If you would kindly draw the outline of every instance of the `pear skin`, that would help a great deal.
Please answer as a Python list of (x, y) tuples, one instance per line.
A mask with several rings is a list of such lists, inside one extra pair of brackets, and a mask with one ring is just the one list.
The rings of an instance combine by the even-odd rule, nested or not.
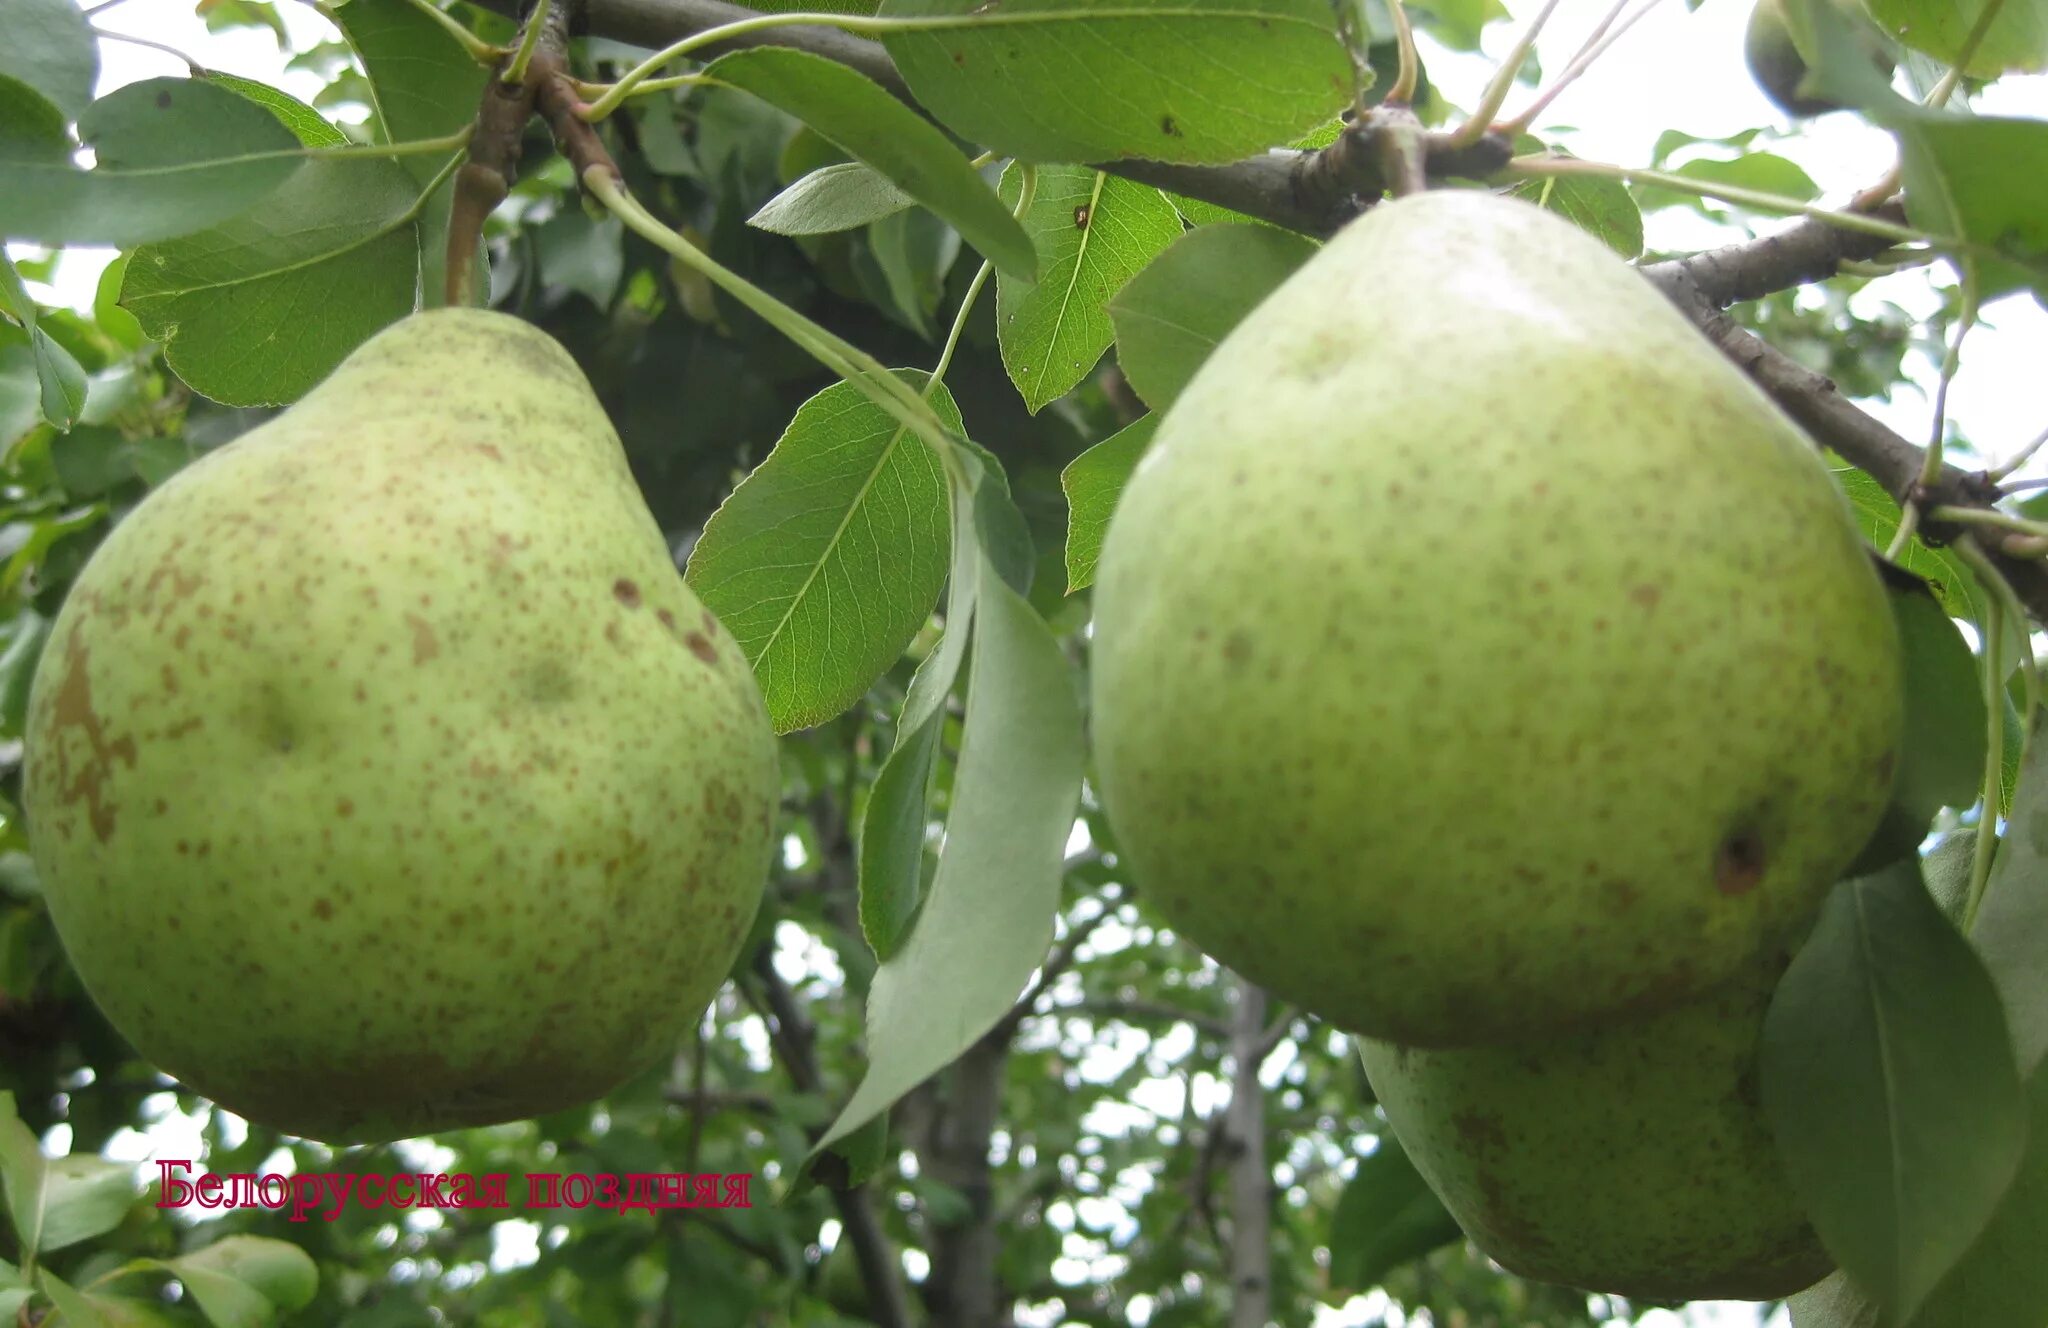
[(1361, 1039), (1360, 1050), (1382, 1108), (1412, 1160), (1475, 1244), (1506, 1269), (1524, 1277), (1644, 1300), (1770, 1299), (1810, 1287), (1833, 1267), (1785, 1176), (1757, 1095), (1756, 1049), (1779, 964), (1698, 1001), (1611, 1028), (1510, 1047), (1422, 1051)]
[(141, 1054), (200, 1093), (261, 1124), (332, 1142), (379, 1140), (538, 1115), (596, 1098), (661, 1057), (700, 1015), (734, 960), (764, 891), (779, 784), (775, 744), (747, 660), (683, 582), (603, 411), (568, 353), (538, 329), (503, 314), (451, 308), (408, 317), (364, 344), (298, 404), (171, 478), (113, 531), (76, 582), (55, 625), (30, 695), (25, 784), (34, 853), (53, 920), (88, 991)]
[(1891, 787), (1902, 718), (1899, 646), (1885, 595), (1847, 506), (1810, 441), (1657, 292), (1595, 239), (1534, 205), (1476, 190), (1440, 190), (1380, 205), (1341, 232), (1225, 337), (1167, 413), (1114, 512), (1097, 571), (1091, 707), (1099, 791), (1135, 883), (1174, 930), (1247, 978), (1351, 1031), (1427, 1048), (1505, 1042), (1647, 1013), (1703, 996), (1800, 931), (1877, 823)]

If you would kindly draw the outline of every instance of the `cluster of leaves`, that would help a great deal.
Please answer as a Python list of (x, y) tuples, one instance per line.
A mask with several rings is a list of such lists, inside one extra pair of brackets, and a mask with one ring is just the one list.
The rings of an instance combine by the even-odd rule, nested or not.
[[(1208, 164), (1334, 137), (1356, 70), (1326, 0), (1118, 8), (1018, 2), (1036, 21), (977, 23), (966, 0), (887, 0), (882, 41), (915, 100), (950, 133), (1009, 163), (984, 167), (863, 74), (794, 50), (744, 50), (713, 61), (698, 86), (631, 98), (609, 129), (631, 195), (726, 270), (889, 366), (951, 447), (935, 446), (873, 380), (830, 384), (781, 334), (787, 320), (578, 201), (571, 171), (536, 134), (515, 197), (491, 222), (493, 299), (560, 337), (597, 384), (658, 518), (687, 552), (690, 581), (747, 650), (786, 746), (789, 845), (748, 957), (691, 1048), (596, 1108), (440, 1140), (432, 1165), (455, 1172), (748, 1170), (787, 1180), (822, 1137), (877, 1197), (888, 1242), (926, 1255), (928, 1301), (971, 1262), (967, 1234), (1001, 1226), (997, 1299), (1077, 1322), (1218, 1322), (1231, 1222), (1213, 1181), (1225, 1150), (1218, 1084), (1274, 1095), (1261, 1151), (1275, 1176), (1274, 1305), (1284, 1319), (1377, 1285), (1398, 1305), (1496, 1322), (1591, 1323), (1626, 1308), (1504, 1277), (1471, 1252), (1372, 1114), (1368, 1090), (1340, 1038), (1293, 1017), (1253, 1066), (1230, 1058), (1231, 985), (1126, 899), (1109, 830), (1081, 787), (1080, 715), (1069, 657), (1108, 514), (1162, 412), (1238, 318), (1315, 251), (1313, 240), (1080, 163), (1135, 157)], [(0, 721), (16, 740), (28, 675), (67, 583), (112, 521), (194, 456), (301, 393), (366, 337), (440, 287), (450, 175), (486, 76), (446, 29), (401, 0), (357, 0), (336, 10), (343, 51), (306, 53), (331, 84), (312, 104), (217, 73), (131, 85), (95, 102), (92, 33), (63, 0), (33, 0), (44, 16), (0, 62), (0, 229), (15, 240), (123, 246), (91, 318), (37, 308), (11, 268), (0, 269), (0, 416), (7, 452)], [(2008, 1011), (2048, 1006), (2005, 936), (2029, 936), (2022, 853), (2001, 856), (1967, 942), (1923, 885), (1913, 852), (1928, 824), (1974, 802), (1987, 729), (1970, 654), (1949, 619), (1988, 610), (1963, 565), (1914, 541), (1906, 559), (1942, 596), (1899, 595), (1916, 697), (1898, 820), (1859, 880), (1839, 891), (1772, 1016), (1765, 1091), (1818, 1228), (1848, 1272), (1796, 1310), (1814, 1328), (1982, 1295), (1980, 1322), (2044, 1292), (1980, 1285), (2042, 1229), (2038, 1145), (2021, 1161), (2038, 1049), (2003, 1037)], [(292, 1227), (253, 1213), (217, 1225), (287, 1236), (328, 1274), (270, 1300), (324, 1322), (549, 1323), (550, 1304), (581, 1322), (858, 1318), (839, 1196), (804, 1188), (786, 1206), (734, 1214), (559, 1212), (531, 1224), (532, 1257), (506, 1257), (513, 1217), (471, 1210)], [(93, 1014), (57, 950), (10, 814), (0, 865), (0, 1039), (36, 1049), (0, 1068), (33, 1126), (70, 1125), (75, 1157), (176, 1103), (206, 1116), (213, 1170), (328, 1169), (326, 1150), (237, 1125), (166, 1091)], [(1918, 225), (1963, 240), (1986, 294), (2040, 283), (2041, 223), (1984, 164), (2035, 161), (2043, 125), (1929, 115), (1870, 83), (1809, 15), (1815, 78), (1900, 136)], [(1888, 392), (1915, 347), (1902, 325), (1846, 315), (1852, 281), (1757, 304), (1743, 316), (1865, 396)], [(1725, 210), (1674, 187), (1557, 176), (1515, 188), (1637, 258), (1647, 209)], [(1681, 178), (1805, 202), (1818, 191), (1797, 167), (1744, 136), (1660, 144)], [(85, 1231), (208, 1303), (182, 1227), (161, 1219)], [(1410, 0), (1440, 43), (1469, 50), (1500, 9), (1488, 0)], [(1867, 478), (1843, 480), (1880, 545), (1899, 515)], [(1389, 16), (1365, 3), (1368, 68), (1392, 66)], [(614, 77), (645, 53), (589, 39), (586, 71)], [(1897, 3), (1885, 20), (1937, 44), (1953, 35)], [(404, 1149), (350, 1154), (349, 1170), (406, 1169)], [(266, 4), (241, 0), (217, 19), (275, 22)], [(42, 1291), (71, 1323), (120, 1320), (61, 1300)], [(981, 301), (971, 248), (996, 272), (994, 301)], [(2040, 780), (2002, 784), (2021, 818)], [(26, 1237), (16, 1214), (18, 1261), (59, 1246)], [(354, 102), (370, 115), (347, 127), (320, 112)], [(501, 19), (463, 13), (485, 39), (508, 36)], [(1457, 110), (1434, 94), (1418, 104), (1438, 124)], [(1177, 1114), (1144, 1106), (1177, 1083)]]

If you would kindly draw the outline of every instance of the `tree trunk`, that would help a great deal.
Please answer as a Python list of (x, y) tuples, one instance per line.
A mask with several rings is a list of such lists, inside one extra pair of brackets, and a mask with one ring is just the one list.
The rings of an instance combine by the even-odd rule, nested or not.
[(1265, 1328), (1271, 1317), (1270, 1222), (1271, 1174), (1266, 1152), (1265, 1098), (1257, 1073), (1265, 1044), (1266, 992), (1248, 982), (1240, 981), (1231, 1035), (1234, 1087), (1225, 1122), (1230, 1158), (1231, 1231), (1229, 1265), (1232, 1305), (1231, 1328)]

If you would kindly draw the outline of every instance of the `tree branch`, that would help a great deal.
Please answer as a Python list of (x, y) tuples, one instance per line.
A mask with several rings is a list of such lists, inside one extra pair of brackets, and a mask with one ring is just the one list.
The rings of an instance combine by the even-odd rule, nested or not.
[(1267, 997), (1262, 989), (1240, 978), (1237, 984), (1237, 1005), (1232, 1024), (1233, 1091), (1225, 1122), (1230, 1163), (1231, 1237), (1228, 1249), (1232, 1328), (1265, 1328), (1271, 1316), (1271, 1172), (1266, 1150), (1265, 1091), (1258, 1078), (1265, 1032)]
[[(1713, 342), (1821, 442), (1878, 480), (1896, 499), (1988, 508), (1998, 495), (1985, 479), (1949, 467), (1926, 493), (1916, 493), (1908, 477), (1917, 477), (1922, 450), (1842, 398), (1832, 382), (1798, 364), (1726, 318), (1726, 305), (1832, 276), (1841, 262), (1870, 258), (1893, 246), (1885, 238), (1851, 233), (1808, 218), (1776, 234), (1641, 269)], [(1387, 128), (1377, 110), (1367, 112), (1326, 149), (1272, 152), (1225, 166), (1189, 166), (1140, 161), (1104, 163), (1099, 169), (1309, 234), (1328, 235), (1383, 192), (1381, 146)], [(592, 33), (651, 47), (752, 15), (754, 11), (718, 0), (583, 0), (583, 17)], [(914, 106), (906, 84), (881, 45), (832, 28), (793, 25), (756, 30), (704, 51), (707, 55), (744, 46), (783, 46), (809, 51), (855, 68)], [(1489, 178), (1508, 160), (1509, 144), (1493, 133), (1467, 145), (1448, 133), (1422, 135), (1423, 170), (1431, 178)], [(2048, 622), (2048, 568), (2036, 560), (2010, 557), (1995, 540), (1987, 548), (2036, 618)], [(1923, 532), (1937, 542), (1956, 537), (1961, 530), (1936, 522)], [(500, 12), (512, 12), (520, 0), (477, 0)]]
[[(871, 1201), (871, 1193), (865, 1185), (846, 1189), (828, 1187), (838, 1209), (844, 1236), (852, 1245), (870, 1300), (870, 1317), (884, 1328), (909, 1328), (911, 1320), (898, 1257), (882, 1228)], [(814, 1052), (815, 1033), (793, 993), (773, 967), (771, 942), (762, 944), (753, 957), (752, 972), (772, 1019), (771, 1040), (799, 1092), (823, 1095), (824, 1083)]]
[[(1725, 312), (1718, 292), (1752, 290), (1760, 283), (1810, 269), (1822, 242), (1796, 233), (1810, 228), (1829, 232), (1853, 250), (1850, 234), (1804, 221), (1783, 235), (1644, 269), (1644, 275), (1659, 287), (1723, 354), (1747, 374), (1815, 439), (1873, 478), (1902, 504), (1990, 508), (1999, 496), (1998, 486), (1983, 474), (1945, 465), (1931, 486), (1918, 484), (1926, 452), (1841, 396), (1835, 384), (1736, 324)], [(2038, 621), (2048, 621), (2048, 566), (2037, 559), (2011, 557), (2003, 551), (2006, 536), (1980, 533), (1987, 552)], [(1942, 544), (1965, 533), (1969, 527), (1922, 518), (1921, 536)], [(1786, 285), (1810, 278), (1791, 276)]]

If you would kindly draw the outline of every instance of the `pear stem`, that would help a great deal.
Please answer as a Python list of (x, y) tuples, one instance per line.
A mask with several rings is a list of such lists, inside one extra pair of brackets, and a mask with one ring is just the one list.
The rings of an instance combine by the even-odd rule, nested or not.
[(393, 144), (356, 144), (315, 149), (310, 155), (320, 158), (395, 157), (438, 154), (467, 147), (475, 130), (473, 124), (451, 134)]
[(1929, 95), (1928, 104), (1932, 106), (1942, 106), (1959, 84), (1970, 61), (1975, 55), (2004, 6), (2005, 0), (1987, 0), (1940, 83)]
[(1540, 114), (1657, 4), (1659, 0), (1646, 0), (1609, 32), (1629, 0), (1617, 0), (1617, 2), (1556, 79), (1516, 116), (1498, 127), (1500, 131), (1512, 135), (1523, 134)]
[(1973, 853), (1970, 883), (1961, 925), (1966, 932), (1974, 920), (1988, 877), (1996, 841), (2003, 785), (2004, 692), (1999, 668), (2006, 611), (2004, 604), (1994, 601), (1984, 609), (1983, 655), (1984, 689), (1987, 715), (1986, 758), (1982, 806)]
[(1388, 0), (1388, 7), (1393, 21), (1397, 46), (1397, 73), (1395, 81), (1382, 99), (1382, 105), (1405, 106), (1412, 102), (1419, 80), (1420, 63), (1414, 40), (1413, 28), (1401, 0)]
[(500, 81), (510, 86), (523, 83), (541, 33), (550, 18), (550, 0), (538, 0), (524, 25), (517, 49), (501, 74)]
[(1932, 520), (1962, 525), (1978, 526), (2013, 532), (2035, 537), (2048, 538), (2048, 524), (1993, 509), (1944, 505), (1929, 508), (1926, 515)]
[(732, 272), (651, 214), (631, 195), (613, 169), (594, 164), (582, 171), (583, 186), (634, 232), (698, 272), (849, 383), (928, 443), (954, 483), (968, 483), (959, 443), (923, 397), (874, 358)]
[(2018, 470), (2048, 443), (2048, 430), (2044, 430), (2007, 461), (1987, 472), (1987, 476), (1994, 481), (2003, 481)]
[(488, 66), (497, 62), (505, 54), (504, 49), (482, 39), (457, 20), (427, 0), (406, 0), (410, 5), (440, 26), (463, 47), (466, 53), (480, 64)]
[(1945, 351), (1935, 399), (1930, 441), (1925, 452), (1919, 482), (1922, 487), (1931, 485), (1940, 473), (1943, 460), (1947, 397), (1954, 377), (1959, 368), (1960, 352), (1964, 340), (1975, 325), (1978, 305), (1974, 270), (1965, 270), (1961, 291), (1961, 307), (1954, 335)]
[(1508, 97), (1518, 72), (1547, 21), (1558, 6), (1559, 0), (1547, 0), (1495, 71), (1478, 104), (1465, 122), (1449, 135), (1447, 146), (1456, 147), (1470, 146), (1486, 134)]
[(182, 51), (168, 44), (137, 36), (94, 27), (91, 30), (96, 38), (155, 50), (178, 59), (186, 65), (189, 73), (196, 76), (206, 73), (205, 67)]
[(1424, 192), (1428, 188), (1425, 132), (1419, 120), (1410, 109), (1390, 102), (1372, 110), (1363, 122), (1380, 159), (1381, 173), (1388, 191), (1393, 197), (1400, 198)]

